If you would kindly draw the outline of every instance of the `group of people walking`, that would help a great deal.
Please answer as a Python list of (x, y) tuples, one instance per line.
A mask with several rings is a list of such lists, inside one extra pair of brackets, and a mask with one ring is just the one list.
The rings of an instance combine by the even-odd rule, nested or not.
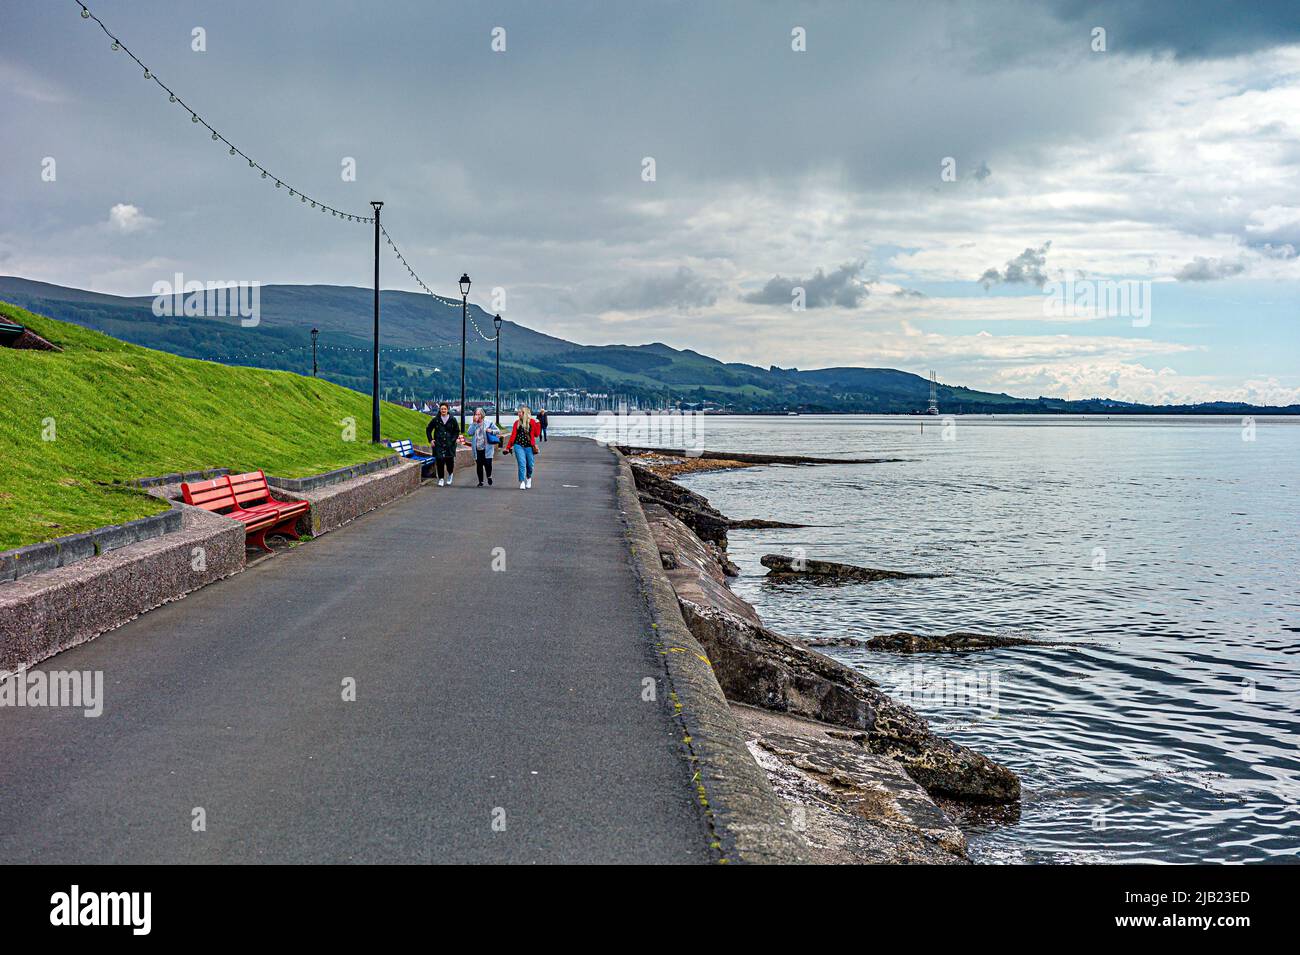
[(493, 482), (493, 459), (497, 448), (515, 456), (521, 491), (531, 488), (540, 442), (547, 440), (547, 415), (544, 409), (534, 417), (529, 406), (521, 405), (518, 410), (518, 416), (507, 437), (503, 438), (495, 423), (488, 419), (481, 408), (475, 410), (473, 419), (463, 434), (459, 420), (450, 413), (450, 405), (444, 402), (426, 427), (426, 434), (433, 451), (438, 486), (452, 485), (454, 478), (455, 458), (458, 447), (465, 446), (470, 448), (474, 456), (478, 487), (491, 486)]

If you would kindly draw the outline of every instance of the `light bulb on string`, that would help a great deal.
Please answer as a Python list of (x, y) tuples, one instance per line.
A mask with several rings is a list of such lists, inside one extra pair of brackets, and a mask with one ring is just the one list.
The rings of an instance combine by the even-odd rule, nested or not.
[(81, 10), (81, 15), (83, 19), (88, 19), (90, 16), (88, 9), (83, 6)]
[(198, 124), (199, 120), (196, 113), (192, 113), (192, 122)]
[(120, 51), (120, 44), (115, 39), (111, 47), (113, 51)]
[(176, 102), (176, 98), (174, 94), (169, 94), (169, 102), (174, 103)]
[(152, 79), (152, 75), (150, 71), (146, 68), (143, 73), (143, 77), (146, 81)]

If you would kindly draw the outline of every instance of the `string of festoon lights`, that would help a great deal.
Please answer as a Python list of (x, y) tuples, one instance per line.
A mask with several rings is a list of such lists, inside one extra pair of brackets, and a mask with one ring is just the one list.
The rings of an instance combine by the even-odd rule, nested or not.
[[(280, 349), (257, 351), (223, 355), (224, 359), (235, 360), (270, 357), (297, 352), (305, 352), (311, 349), (311, 345), (297, 345)], [(430, 351), (459, 346), (458, 340), (434, 345), (401, 347), (385, 347), (380, 349), (380, 354), (393, 354)], [(373, 348), (368, 346), (317, 345), (318, 351), (359, 352), (368, 355), (373, 354)]]
[[(460, 308), (463, 303), (441, 297), (431, 289), (411, 266), (389, 234), (386, 227), (381, 223), (380, 230), (385, 240), (403, 267), (407, 270), (410, 277), (422, 290), (429, 294), (435, 303), (451, 308)], [(471, 313), (467, 313), (470, 322), (474, 329), (483, 340), (490, 343), (497, 340), (497, 335), (489, 337), (479, 328)]]
[(153, 82), (168, 95), (169, 101), (188, 113), (193, 124), (200, 125), (210, 133), (212, 140), (225, 144), (231, 157), (238, 157), (247, 162), (250, 169), (260, 173), (261, 178), (273, 183), (276, 189), (287, 189), (289, 198), (299, 198), (301, 203), (336, 218), (351, 222), (373, 223), (373, 218), (352, 214), (319, 201), (276, 176), (238, 147), (206, 121), (195, 109), (190, 106), (173, 90), (161, 81), (151, 69), (82, 2), (73, 0), (80, 9), (82, 19), (93, 20), (111, 41), (113, 50), (123, 52), (141, 68), (144, 80)]
[[(152, 70), (80, 0), (72, 0), (80, 8), (81, 18), (93, 21), (112, 42), (112, 50), (123, 52), (142, 70), (143, 79), (154, 83), (168, 95), (169, 101), (188, 113), (193, 124), (200, 125), (211, 134), (212, 140), (224, 144), (231, 157), (237, 157), (247, 162), (250, 169), (260, 173), (260, 178), (274, 183), (275, 189), (286, 189), (289, 198), (299, 198), (301, 203), (339, 220), (373, 225), (374, 217), (349, 213), (318, 200), (274, 175), (269, 170), (238, 147), (210, 124), (172, 89), (162, 82)], [(412, 279), (438, 304), (454, 307), (462, 304), (439, 296), (418, 276), (382, 224), (380, 228), (387, 242)], [(497, 337), (485, 335), (470, 314), (469, 318), (476, 332), (487, 342), (496, 341)], [(447, 347), (439, 344), (430, 348)]]

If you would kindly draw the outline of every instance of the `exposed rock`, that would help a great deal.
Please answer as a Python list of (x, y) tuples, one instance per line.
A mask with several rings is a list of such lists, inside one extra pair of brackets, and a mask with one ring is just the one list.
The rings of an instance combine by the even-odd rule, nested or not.
[(643, 504), (643, 510), (663, 563), (665, 555), (671, 555), (672, 568), (665, 566), (665, 573), (678, 596), (704, 605), (722, 607), (738, 617), (757, 625), (762, 623), (753, 607), (733, 592), (726, 584), (727, 569), (719, 560), (720, 550), (702, 541), (661, 505)]
[(883, 580), (935, 577), (939, 574), (903, 572), (861, 567), (841, 563), (803, 558), (797, 559), (769, 553), (761, 558), (762, 565), (769, 568), (769, 577), (788, 579), (806, 579), (811, 581), (832, 583), (855, 582), (869, 582)]
[(667, 479), (683, 474), (700, 473), (747, 468), (758, 466), (754, 464), (726, 458), (705, 459), (698, 457), (668, 455), (654, 452), (637, 453), (631, 458), (637, 466), (644, 467), (659, 477)]
[[(645, 513), (662, 559), (669, 553), (675, 566), (665, 571), (678, 599), (686, 624), (704, 647), (723, 692), (730, 701), (839, 726), (834, 738), (857, 746), (869, 754), (891, 758), (931, 795), (981, 802), (1007, 802), (1020, 798), (1020, 782), (1014, 772), (974, 751), (932, 733), (924, 719), (908, 707), (889, 698), (867, 677), (803, 644), (765, 628), (755, 609), (728, 588), (725, 528), (718, 539), (705, 540), (697, 527), (702, 516), (707, 530), (729, 523), (705, 498), (638, 468), (632, 467)], [(881, 571), (809, 560), (814, 571), (824, 567), (892, 577), (935, 576)], [(784, 560), (771, 554), (762, 561), (771, 568), (769, 559)]]
[(864, 646), (870, 650), (904, 653), (937, 652), (963, 652), (1010, 647), (1036, 645), (1048, 645), (1046, 641), (1023, 638), (972, 633), (960, 631), (942, 635), (921, 635), (908, 632), (901, 632), (874, 636), (865, 641), (855, 641), (854, 645)]
[(678, 565), (675, 554), (670, 551), (660, 551), (660, 557), (663, 568), (669, 570), (677, 569)]
[(861, 648), (866, 646), (866, 641), (858, 638), (839, 636), (841, 637), (817, 637), (803, 638), (802, 642), (806, 645), (812, 647), (836, 647)]
[(658, 504), (666, 509), (685, 524), (701, 539), (715, 544), (724, 549), (727, 545), (727, 532), (730, 522), (703, 497), (669, 480), (659, 477), (643, 467), (633, 466), (632, 471), (640, 500), (644, 503)]
[(849, 742), (833, 737), (827, 725), (734, 704), (731, 708), (745, 734), (749, 749), (788, 808), (794, 828), (805, 839), (815, 862), (848, 864), (877, 863), (959, 864), (968, 862), (964, 835), (932, 798), (891, 759), (872, 754)]
[(732, 520), (728, 523), (731, 529), (795, 529), (808, 527), (809, 525), (789, 523), (762, 519), (743, 519), (741, 520)]
[(724, 694), (730, 700), (850, 728), (844, 737), (872, 753), (892, 757), (930, 793), (984, 801), (1005, 801), (1019, 798), (1019, 780), (1013, 772), (976, 752), (932, 733), (924, 719), (908, 707), (891, 699), (864, 675), (757, 623), (752, 608), (743, 616), (698, 601), (680, 589), (677, 594), (686, 624), (706, 650)]
[(621, 445), (617, 449), (632, 460), (639, 456), (650, 454), (680, 458), (691, 458), (709, 461), (724, 461), (736, 464), (756, 465), (771, 464), (800, 465), (817, 464), (859, 464), (896, 463), (908, 460), (897, 458), (839, 458), (742, 452), (690, 451), (683, 449), (653, 448)]

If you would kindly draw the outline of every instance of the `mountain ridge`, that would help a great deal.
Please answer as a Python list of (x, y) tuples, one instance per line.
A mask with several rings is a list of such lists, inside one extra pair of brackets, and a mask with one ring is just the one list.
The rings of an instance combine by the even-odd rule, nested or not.
[[(804, 370), (728, 362), (661, 342), (638, 345), (582, 345), (503, 319), (501, 386), (503, 391), (570, 388), (623, 395), (651, 405), (681, 405), (747, 413), (922, 413), (929, 400), (929, 380), (894, 368), (846, 366)], [(318, 359), (321, 377), (366, 393), (370, 389), (373, 289), (323, 284), (261, 286), (259, 324), (243, 328), (237, 319), (156, 316), (152, 308), (154, 296), (117, 296), (11, 276), (0, 276), (0, 299), (131, 342), (188, 357), (311, 374), (310, 328), (320, 329)], [(460, 308), (422, 293), (381, 289), (381, 381), (386, 397), (437, 400), (459, 394)], [(1297, 414), (1300, 406), (1260, 406), (1231, 402), (1155, 405), (1095, 398), (1072, 401), (1050, 397), (1023, 398), (940, 383), (937, 397), (942, 413), (1207, 414)], [(493, 393), (497, 347), (490, 340), (493, 316), (471, 303), (468, 312), (481, 332), (468, 328), (466, 375), (471, 398)]]

